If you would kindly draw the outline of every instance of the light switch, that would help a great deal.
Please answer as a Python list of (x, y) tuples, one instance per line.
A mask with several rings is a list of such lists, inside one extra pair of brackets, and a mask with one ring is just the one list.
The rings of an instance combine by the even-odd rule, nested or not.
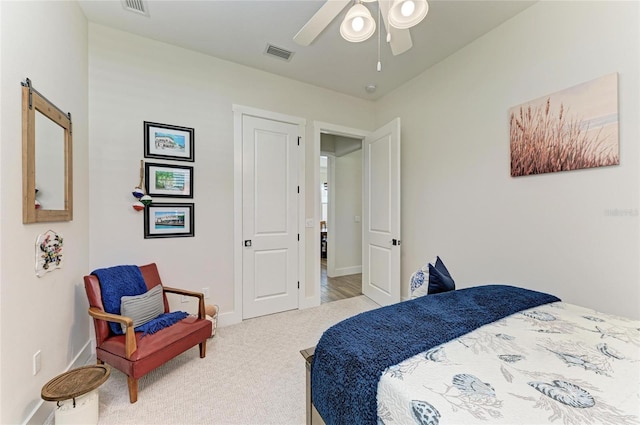
[(305, 227), (308, 228), (313, 228), (314, 226), (314, 220), (311, 218), (307, 218), (305, 221)]
[(356, 223), (360, 223), (361, 221), (361, 216), (357, 216), (357, 214), (354, 218), (354, 219)]

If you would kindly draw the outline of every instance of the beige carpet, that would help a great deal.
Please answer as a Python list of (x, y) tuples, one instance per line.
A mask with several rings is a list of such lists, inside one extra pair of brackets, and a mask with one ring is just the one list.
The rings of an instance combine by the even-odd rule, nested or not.
[(99, 388), (99, 424), (305, 424), (305, 371), (304, 360), (299, 351), (315, 345), (326, 328), (352, 315), (377, 307), (374, 302), (362, 296), (325, 304), (315, 308), (286, 312), (244, 321), (239, 324), (218, 329), (215, 337), (209, 340), (206, 359), (200, 359), (197, 346), (140, 379), (138, 403), (129, 404), (125, 375), (113, 368), (109, 380)]

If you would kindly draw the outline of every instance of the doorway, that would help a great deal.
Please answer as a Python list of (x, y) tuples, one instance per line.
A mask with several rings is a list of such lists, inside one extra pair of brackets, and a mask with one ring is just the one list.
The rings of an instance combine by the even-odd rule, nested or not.
[[(365, 131), (317, 121), (313, 122), (314, 146), (314, 170), (313, 185), (316, 189), (315, 220), (308, 221), (307, 226), (316, 229), (313, 243), (309, 252), (313, 253), (311, 285), (314, 289), (313, 299), (317, 306), (321, 303), (321, 290), (320, 233), (317, 227), (321, 220), (320, 185), (320, 171), (321, 135), (327, 134), (361, 139), (362, 159), (362, 246), (362, 293), (380, 305), (388, 305), (400, 301), (400, 163), (400, 119), (396, 118), (373, 132)], [(332, 249), (331, 228), (327, 230), (327, 272), (330, 273)], [(331, 226), (331, 211), (329, 207), (327, 227)]]
[(320, 293), (321, 303), (330, 302), (353, 297), (362, 294), (362, 163), (362, 139), (321, 133), (320, 182), (321, 219), (320, 224)]

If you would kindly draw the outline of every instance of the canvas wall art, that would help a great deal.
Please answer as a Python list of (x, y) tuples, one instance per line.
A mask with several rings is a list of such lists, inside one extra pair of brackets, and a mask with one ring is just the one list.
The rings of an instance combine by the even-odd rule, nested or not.
[(510, 125), (511, 177), (615, 165), (619, 165), (618, 104), (618, 74), (614, 73), (513, 107), (509, 109)]

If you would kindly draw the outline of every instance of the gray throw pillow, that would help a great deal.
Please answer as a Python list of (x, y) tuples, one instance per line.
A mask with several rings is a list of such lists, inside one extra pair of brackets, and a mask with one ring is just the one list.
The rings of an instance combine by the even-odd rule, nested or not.
[[(142, 325), (154, 319), (164, 313), (164, 305), (162, 285), (157, 285), (145, 293), (137, 296), (125, 296), (121, 297), (121, 315), (132, 318), (134, 328)], [(126, 326), (123, 324), (121, 325), (123, 332), (126, 332)]]

